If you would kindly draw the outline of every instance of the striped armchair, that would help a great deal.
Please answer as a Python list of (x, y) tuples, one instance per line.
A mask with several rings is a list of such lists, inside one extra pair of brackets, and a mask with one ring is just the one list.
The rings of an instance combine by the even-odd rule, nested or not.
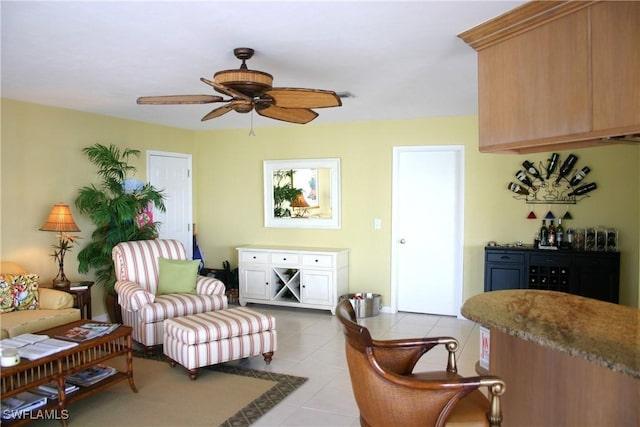
[(149, 353), (154, 346), (163, 343), (163, 320), (217, 310), (227, 309), (227, 298), (225, 294), (225, 285), (218, 279), (198, 276), (196, 282), (196, 294), (167, 294), (157, 295), (159, 276), (159, 258), (179, 260), (187, 260), (187, 253), (182, 243), (176, 240), (167, 240), (160, 239), (124, 242), (117, 244), (112, 251), (116, 277), (115, 289), (122, 312), (123, 323), (133, 329), (132, 336), (134, 340), (144, 345)]

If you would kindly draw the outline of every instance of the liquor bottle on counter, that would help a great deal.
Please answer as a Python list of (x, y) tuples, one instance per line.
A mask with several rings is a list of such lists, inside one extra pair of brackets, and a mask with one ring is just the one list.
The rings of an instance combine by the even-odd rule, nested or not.
[(568, 188), (569, 187), (574, 187), (581, 182), (590, 171), (590, 168), (587, 166), (585, 166), (573, 176), (569, 182)]
[(568, 193), (568, 196), (577, 196), (585, 194), (596, 189), (597, 187), (596, 183), (590, 183), (579, 187), (572, 191), (572, 192)]
[(557, 179), (556, 178), (555, 184), (557, 185), (560, 181), (561, 179), (565, 178), (572, 169), (575, 164), (576, 163), (578, 158), (574, 154), (570, 154), (564, 162), (560, 168)]
[(553, 219), (551, 219), (548, 227), (548, 245), (551, 246), (556, 246), (556, 228), (555, 228)]
[(517, 179), (523, 183), (525, 185), (531, 188), (534, 192), (538, 190), (537, 189), (534, 185), (533, 183), (527, 175), (521, 170), (519, 170), (515, 175)]
[(542, 246), (548, 246), (548, 229), (546, 225), (546, 220), (542, 219), (542, 226), (540, 230), (540, 243), (538, 243)]
[(564, 229), (562, 225), (562, 218), (558, 218), (558, 224), (556, 228), (556, 244), (558, 248), (562, 248), (563, 247), (564, 239)]
[(529, 191), (525, 188), (516, 183), (510, 182), (507, 187), (507, 188), (515, 193), (523, 195), (530, 195)]
[(535, 178), (542, 180), (544, 180), (544, 179), (541, 175), (537, 169), (532, 163), (527, 160), (525, 160), (522, 164), (526, 171)]
[(559, 156), (559, 154), (557, 153), (552, 153), (551, 157), (552, 158), (548, 159), (548, 164), (546, 169), (547, 175), (546, 173), (546, 177), (547, 181), (550, 178), (551, 174), (555, 171), (557, 164)]

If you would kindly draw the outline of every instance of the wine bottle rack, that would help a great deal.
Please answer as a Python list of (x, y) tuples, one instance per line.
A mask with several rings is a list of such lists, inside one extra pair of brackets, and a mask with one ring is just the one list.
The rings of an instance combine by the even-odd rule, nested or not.
[(279, 300), (301, 302), (300, 289), (300, 279), (301, 271), (298, 269), (273, 267), (272, 271), (273, 275), (272, 282), (276, 284), (276, 287), (274, 299)]
[(561, 166), (566, 160), (557, 156), (557, 163), (556, 167), (547, 180), (547, 167), (551, 159), (547, 159), (545, 165), (542, 160), (535, 164), (534, 162), (526, 161), (537, 167), (540, 175), (537, 177), (527, 171), (527, 168), (521, 165), (520, 170), (524, 172), (533, 186), (528, 186), (514, 176), (520, 172), (517, 170), (512, 178), (512, 182), (528, 190), (529, 195), (519, 194), (513, 194), (514, 199), (523, 200), (528, 204), (575, 204), (579, 201), (590, 196), (589, 194), (583, 194), (578, 196), (569, 194), (583, 186), (587, 185), (586, 178), (574, 186), (569, 185), (571, 178), (582, 169), (576, 162), (566, 175), (562, 177), (559, 171)]

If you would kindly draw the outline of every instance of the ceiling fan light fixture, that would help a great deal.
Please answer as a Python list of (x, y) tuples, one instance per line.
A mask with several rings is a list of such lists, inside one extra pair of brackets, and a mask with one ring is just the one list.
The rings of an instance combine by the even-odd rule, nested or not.
[(239, 113), (247, 113), (251, 112), (254, 108), (253, 103), (249, 101), (239, 100), (237, 100), (232, 102), (232, 106), (233, 110)]

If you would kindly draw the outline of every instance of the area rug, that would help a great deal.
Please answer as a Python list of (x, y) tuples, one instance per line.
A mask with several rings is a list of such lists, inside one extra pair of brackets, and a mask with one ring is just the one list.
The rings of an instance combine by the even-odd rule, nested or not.
[[(133, 393), (126, 381), (69, 405), (69, 424), (85, 427), (124, 426), (138, 427), (155, 426), (215, 426), (234, 427), (249, 426), (305, 382), (306, 378), (236, 367), (232, 365), (222, 364), (201, 369), (198, 379), (193, 382), (179, 365), (172, 369), (166, 362), (135, 357), (134, 362), (134, 378), (139, 393)], [(108, 361), (110, 365), (124, 370), (123, 357)], [(40, 420), (39, 426), (59, 426), (61, 422), (52, 420)]]

